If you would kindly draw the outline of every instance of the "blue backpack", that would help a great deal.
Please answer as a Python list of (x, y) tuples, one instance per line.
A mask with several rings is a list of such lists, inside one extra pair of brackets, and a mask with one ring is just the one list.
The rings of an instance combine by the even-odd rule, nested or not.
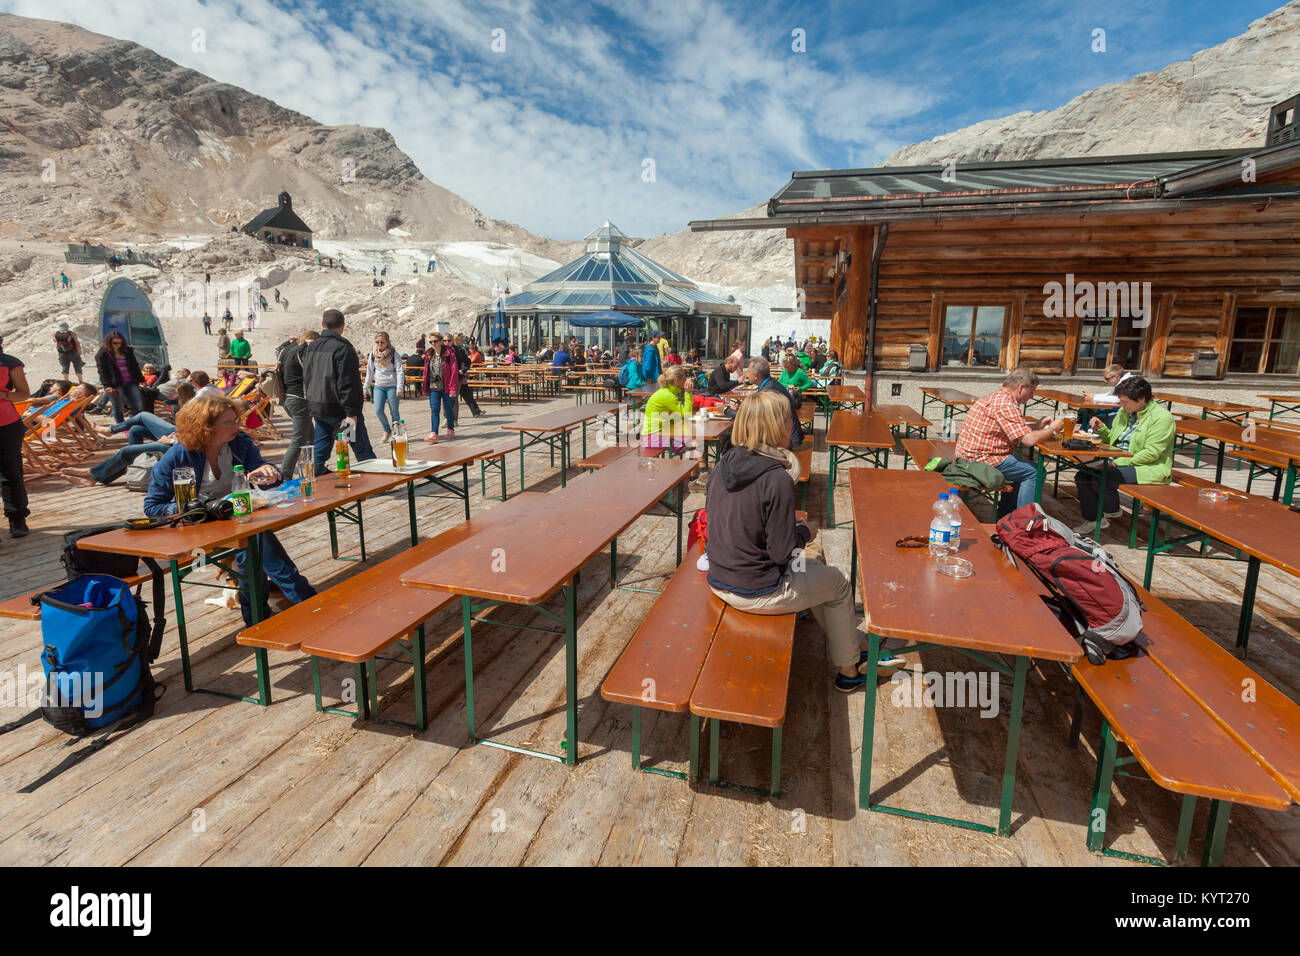
[(48, 723), (70, 734), (80, 737), (131, 718), (133, 723), (151, 716), (154, 703), (154, 685), (150, 671), (150, 621), (144, 605), (121, 579), (102, 573), (89, 573), (40, 595), (42, 643), (41, 659), (46, 682), (41, 714)]
[(617, 381), (619, 385), (626, 388), (630, 385), (629, 364), (625, 362), (617, 377)]

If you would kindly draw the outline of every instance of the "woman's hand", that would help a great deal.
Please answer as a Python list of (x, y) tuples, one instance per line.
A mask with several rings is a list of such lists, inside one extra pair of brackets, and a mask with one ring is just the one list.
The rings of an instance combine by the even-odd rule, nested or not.
[(250, 482), (260, 485), (266, 485), (273, 484), (280, 480), (281, 476), (279, 471), (273, 464), (267, 463), (247, 474)]
[(1098, 417), (1095, 416), (1091, 418), (1089, 426), (1091, 431), (1099, 433), (1100, 429), (1104, 427), (1104, 422)]

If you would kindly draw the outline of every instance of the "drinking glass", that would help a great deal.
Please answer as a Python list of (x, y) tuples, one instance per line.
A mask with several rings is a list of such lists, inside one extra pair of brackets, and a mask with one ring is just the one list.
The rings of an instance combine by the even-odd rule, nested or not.
[(197, 498), (196, 476), (193, 468), (183, 466), (173, 469), (173, 483), (174, 497), (177, 508), (178, 514), (182, 514), (189, 510)]
[(299, 460), (297, 468), (297, 476), (300, 481), (300, 492), (304, 502), (310, 502), (314, 500), (315, 482), (316, 478), (315, 473), (314, 460), (305, 457)]
[(1063, 436), (1065, 441), (1069, 441), (1072, 439), (1076, 420), (1073, 416), (1067, 416), (1064, 420), (1063, 424), (1064, 430)]

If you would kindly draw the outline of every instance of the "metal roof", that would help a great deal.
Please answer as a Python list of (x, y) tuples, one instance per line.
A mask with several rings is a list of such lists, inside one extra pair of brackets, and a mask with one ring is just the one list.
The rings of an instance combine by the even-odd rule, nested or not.
[(528, 284), (519, 293), (505, 298), (503, 308), (508, 312), (563, 312), (586, 313), (602, 309), (617, 310), (634, 314), (739, 314), (741, 309), (735, 303), (706, 292), (690, 280), (624, 244), (628, 237), (615, 226), (607, 222), (587, 236), (587, 253)]
[(947, 166), (885, 167), (870, 169), (793, 172), (790, 182), (769, 201), (769, 216), (850, 209), (893, 208), (900, 206), (1027, 202), (1040, 200), (1130, 198), (1139, 187), (1153, 187), (1157, 180), (1249, 154), (1251, 150), (1224, 150), (1162, 154), (1003, 162), (957, 162)]

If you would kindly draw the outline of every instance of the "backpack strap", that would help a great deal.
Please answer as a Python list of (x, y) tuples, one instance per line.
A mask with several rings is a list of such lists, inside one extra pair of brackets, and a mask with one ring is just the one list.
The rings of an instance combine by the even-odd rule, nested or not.
[(150, 557), (143, 557), (142, 560), (152, 574), (152, 609), (153, 615), (152, 628), (148, 644), (144, 651), (144, 663), (146, 668), (156, 660), (160, 652), (163, 633), (166, 626), (166, 620), (164, 612), (165, 588), (164, 570), (156, 560)]

